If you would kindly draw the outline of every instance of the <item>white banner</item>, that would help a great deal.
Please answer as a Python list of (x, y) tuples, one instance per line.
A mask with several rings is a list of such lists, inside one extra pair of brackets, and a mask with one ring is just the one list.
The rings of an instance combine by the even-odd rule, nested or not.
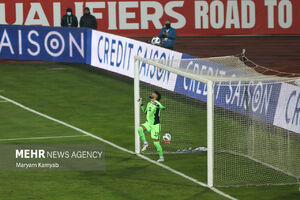
[(277, 110), (276, 111), (274, 121), (274, 125), (278, 126), (285, 129), (295, 132), (300, 134), (300, 87), (297, 87), (289, 84), (283, 83), (282, 86), (278, 102)]
[[(176, 63), (179, 65), (179, 62), (173, 62), (173, 60), (181, 59), (182, 53), (177, 52), (166, 49), (142, 42), (127, 38), (119, 36), (98, 31), (92, 31), (91, 59), (91, 65), (100, 68), (120, 74), (128, 76), (133, 78), (134, 74), (134, 56), (138, 55), (139, 56), (150, 59), (160, 59), (164, 64), (171, 65), (175, 67)], [(171, 73), (153, 66), (141, 62), (140, 71), (140, 80), (154, 85), (162, 87), (169, 90), (174, 91), (177, 75)]]

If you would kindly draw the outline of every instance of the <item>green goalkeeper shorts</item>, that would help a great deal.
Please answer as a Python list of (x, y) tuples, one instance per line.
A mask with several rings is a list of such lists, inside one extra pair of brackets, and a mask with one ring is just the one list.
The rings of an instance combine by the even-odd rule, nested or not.
[(149, 131), (151, 134), (151, 138), (155, 140), (159, 140), (160, 136), (160, 131), (161, 127), (160, 124), (151, 125), (149, 122), (144, 122), (146, 123), (142, 124), (146, 129), (148, 133)]

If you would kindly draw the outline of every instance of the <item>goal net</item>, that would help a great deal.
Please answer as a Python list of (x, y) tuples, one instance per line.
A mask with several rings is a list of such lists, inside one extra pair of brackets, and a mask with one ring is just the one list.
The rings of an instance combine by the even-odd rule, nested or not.
[[(135, 128), (146, 121), (145, 114), (140, 111), (137, 99), (142, 98), (145, 104), (152, 91), (159, 91), (162, 97), (161, 104), (165, 106), (167, 110), (161, 111), (161, 136), (166, 133), (170, 133), (172, 137), (170, 144), (161, 141), (166, 163), (183, 170), (187, 173), (194, 171), (193, 176), (203, 181), (207, 181), (209, 186), (236, 186), (253, 185), (288, 184), (300, 183), (300, 131), (291, 131), (273, 124), (279, 101), (279, 96), (284, 96), (283, 84), (295, 85), (296, 75), (277, 72), (255, 64), (245, 57), (233, 56), (198, 59), (187, 59), (167, 61), (159, 60), (149, 60), (137, 57), (135, 59)], [(140, 153), (141, 146), (139, 137), (136, 131), (135, 136), (135, 147), (136, 153)], [(144, 154), (151, 156), (157, 155), (155, 147), (150, 142), (150, 147)], [(157, 76), (155, 81), (149, 78), (149, 73)], [(147, 141), (151, 141), (150, 134), (146, 134)], [(300, 116), (296, 115), (297, 119), (300, 124)]]

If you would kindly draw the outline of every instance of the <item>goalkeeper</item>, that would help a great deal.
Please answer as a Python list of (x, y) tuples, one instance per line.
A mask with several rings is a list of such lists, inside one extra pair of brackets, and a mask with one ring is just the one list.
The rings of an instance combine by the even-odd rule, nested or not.
[(145, 108), (140, 98), (139, 100), (141, 107), (142, 111), (146, 114), (146, 122), (141, 125), (138, 129), (138, 132), (142, 142), (143, 142), (142, 152), (146, 151), (146, 150), (149, 146), (148, 142), (146, 140), (145, 136), (144, 131), (150, 132), (151, 133), (151, 137), (153, 140), (154, 145), (159, 155), (159, 159), (156, 161), (161, 162), (165, 161), (164, 160), (162, 148), (160, 144), (160, 132), (161, 128), (160, 121), (160, 111), (166, 108), (159, 102), (161, 98), (161, 96), (159, 92), (155, 91), (153, 91), (149, 97), (152, 100), (149, 102)]

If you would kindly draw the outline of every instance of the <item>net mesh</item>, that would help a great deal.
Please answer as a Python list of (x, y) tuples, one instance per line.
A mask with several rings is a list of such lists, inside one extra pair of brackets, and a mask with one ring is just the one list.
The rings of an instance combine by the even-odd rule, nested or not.
[[(260, 113), (267, 112), (268, 107), (276, 107), (278, 103), (276, 99), (270, 99), (272, 93), (284, 93), (279, 86), (283, 83), (298, 85), (299, 78), (299, 74), (282, 72), (258, 65), (249, 59), (245, 55), (233, 56), (210, 58), (205, 60), (229, 67), (229, 76), (227, 81), (221, 82), (215, 82), (219, 91), (233, 89), (234, 93), (230, 99), (226, 93), (219, 93), (215, 90), (214, 94), (216, 101), (214, 108), (214, 143), (215, 154), (214, 162), (215, 166), (214, 175), (215, 178), (214, 183), (221, 186), (258, 185), (295, 183), (300, 182), (300, 135), (282, 128), (272, 125), (272, 119), (274, 115), (266, 113), (262, 116), (258, 116), (253, 110), (260, 110)], [(232, 107), (233, 104), (240, 105), (236, 111)], [(231, 81), (232, 74), (237, 74), (235, 80)], [(227, 101), (227, 103), (217, 105), (221, 101)], [(241, 78), (245, 81), (235, 81)], [(286, 96), (290, 94), (282, 94)], [(270, 95), (268, 100), (268, 93)]]
[[(227, 104), (222, 104), (222, 107), (215, 105), (214, 110), (214, 148), (215, 152), (214, 163), (215, 167), (214, 174), (214, 182), (216, 186), (232, 186), (277, 184), (298, 183), (300, 175), (300, 135), (296, 133), (275, 126), (270, 123), (272, 116), (265, 115), (263, 118), (254, 114), (253, 109), (262, 107), (264, 101), (262, 96), (255, 98), (254, 90), (249, 89), (250, 96), (246, 96), (249, 102), (244, 102), (245, 107), (238, 107), (242, 110), (234, 110), (231, 105), (239, 103), (243, 101), (233, 97), (229, 98), (225, 96), (219, 96), (217, 101), (231, 101)], [(262, 86), (266, 88), (273, 85), (269, 83), (264, 85), (253, 84), (252, 87), (257, 88)], [(220, 85), (221, 89), (228, 89), (228, 85)], [(271, 100), (270, 104), (274, 103)]]
[[(168, 109), (162, 111), (161, 120), (162, 127), (161, 134), (168, 133), (172, 135), (171, 144), (162, 144), (163, 149), (166, 154), (192, 154), (196, 158), (201, 153), (206, 152), (207, 130), (206, 86), (204, 82), (209, 80), (214, 82), (214, 95), (215, 99), (214, 110), (214, 186), (234, 186), (300, 183), (300, 134), (272, 125), (272, 113), (262, 113), (269, 112), (267, 108), (272, 111), (272, 107), (277, 106), (277, 101), (271, 98), (271, 93), (281, 93), (279, 84), (286, 83), (299, 86), (299, 74), (278, 72), (256, 64), (243, 55), (235, 56), (218, 57), (201, 59), (201, 65), (198, 59), (192, 59), (174, 60), (166, 62), (161, 60), (151, 60), (157, 63), (161, 63), (182, 72), (197, 76), (202, 82), (191, 80), (185, 82), (187, 93), (182, 94), (166, 90), (164, 84), (159, 87), (140, 81), (140, 95), (145, 101), (153, 90), (158, 90), (162, 95), (161, 103)], [(145, 122), (145, 115), (141, 113), (140, 121)], [(156, 153), (153, 146), (147, 153)], [(150, 141), (150, 134), (146, 135)]]

